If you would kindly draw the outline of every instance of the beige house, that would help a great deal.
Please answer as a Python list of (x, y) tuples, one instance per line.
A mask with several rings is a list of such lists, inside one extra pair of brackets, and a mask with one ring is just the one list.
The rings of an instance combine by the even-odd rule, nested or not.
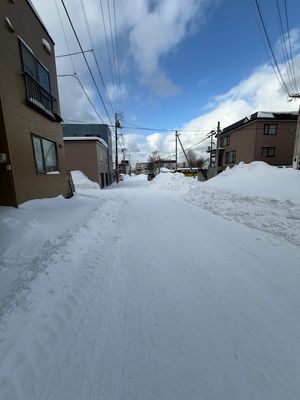
[(0, 13), (0, 149), (0, 205), (16, 206), (30, 199), (52, 197), (62, 194), (66, 196), (70, 193), (65, 162), (56, 73), (54, 49), (54, 44), (52, 40), (30, 1), (26, 0), (13, 1), (9, 0), (1, 0)]
[(108, 159), (108, 145), (104, 140), (98, 137), (64, 137), (66, 160), (68, 169), (72, 171), (79, 170), (83, 172), (91, 181), (98, 183), (101, 188), (103, 188), (109, 184), (109, 178), (108, 174), (109, 170)]
[[(246, 117), (223, 129), (220, 135), (219, 142), (219, 172), (223, 170), (228, 166), (233, 166), (241, 162), (249, 163), (253, 161), (263, 161), (271, 165), (280, 166), (292, 166), (293, 154), (298, 112), (258, 112)], [(215, 155), (215, 148), (211, 152)]]

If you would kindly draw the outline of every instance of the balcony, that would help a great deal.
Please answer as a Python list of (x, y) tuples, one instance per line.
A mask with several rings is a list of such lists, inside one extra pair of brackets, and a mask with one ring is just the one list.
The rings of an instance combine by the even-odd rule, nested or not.
[(28, 104), (32, 106), (39, 111), (52, 120), (56, 120), (53, 110), (53, 102), (56, 99), (38, 82), (27, 73), (25, 71), (24, 75), (26, 91), (26, 99)]

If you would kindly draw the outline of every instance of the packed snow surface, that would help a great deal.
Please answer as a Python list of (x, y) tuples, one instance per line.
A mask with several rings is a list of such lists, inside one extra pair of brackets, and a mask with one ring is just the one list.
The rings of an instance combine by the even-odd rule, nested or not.
[[(247, 214), (254, 220), (260, 207), (265, 207), (260, 220), (277, 210), (277, 223), (288, 220), (280, 204), (295, 206), (293, 202), (242, 193), (210, 189), (194, 179), (165, 173), (170, 182), (161, 176), (149, 183), (144, 176), (137, 176), (105, 190), (85, 189), (68, 201), (62, 198), (31, 201), (16, 209), (0, 208), (2, 221), (1, 234), (0, 298), (3, 305), (0, 314), (0, 399), (11, 400), (134, 400), (203, 400), (295, 400), (300, 398), (300, 319), (300, 247), (290, 243), (285, 236), (247, 227), (247, 220), (242, 211), (247, 203)], [(204, 209), (218, 192), (217, 200), (225, 204), (216, 216)], [(238, 210), (239, 222), (227, 220), (234, 207)], [(291, 221), (296, 221), (299, 215), (294, 207), (294, 215), (290, 214)], [(299, 224), (294, 227), (299, 236)]]

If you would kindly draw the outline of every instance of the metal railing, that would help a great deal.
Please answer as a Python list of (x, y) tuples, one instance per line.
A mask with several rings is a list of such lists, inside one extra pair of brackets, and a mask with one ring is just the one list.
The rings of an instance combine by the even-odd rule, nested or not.
[(45, 113), (53, 117), (53, 105), (54, 97), (37, 81), (33, 78), (27, 73), (25, 71), (24, 75), (26, 91), (26, 96), (27, 102), (31, 104)]

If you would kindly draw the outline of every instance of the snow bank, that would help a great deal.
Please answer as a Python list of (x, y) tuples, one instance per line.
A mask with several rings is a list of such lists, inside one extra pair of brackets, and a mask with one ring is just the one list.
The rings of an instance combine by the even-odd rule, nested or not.
[(292, 201), (300, 204), (300, 171), (289, 168), (280, 168), (268, 165), (268, 164), (259, 161), (248, 164), (241, 163), (231, 169), (228, 169), (216, 177), (211, 179), (204, 183), (205, 189), (211, 189), (229, 192), (236, 192), (241, 194), (259, 197), (271, 198), (280, 201)]
[(76, 191), (96, 189), (100, 189), (100, 188), (99, 184), (88, 179), (88, 178), (83, 172), (79, 171), (73, 171), (71, 172), (73, 181), (75, 186)]
[(193, 188), (198, 183), (196, 178), (191, 177), (187, 177), (180, 173), (165, 173), (157, 175), (154, 180), (150, 183), (155, 189), (163, 191), (172, 191), (187, 190)]
[(209, 211), (225, 219), (232, 220), (260, 230), (266, 231), (278, 237), (282, 237), (296, 245), (300, 245), (300, 171), (292, 169), (275, 167), (262, 162), (254, 162), (250, 164), (241, 163), (233, 168), (225, 171), (216, 177), (211, 179), (204, 183), (180, 174), (163, 174), (156, 177), (152, 184), (154, 188), (164, 191), (178, 191), (186, 201)]
[(0, 315), (7, 307), (11, 302), (18, 291), (27, 287), (28, 283), (43, 269), (44, 260), (56, 252), (57, 248), (72, 235), (72, 230), (77, 229), (80, 224), (99, 207), (99, 200), (95, 198), (83, 196), (75, 196), (70, 199), (65, 199), (61, 196), (55, 198), (35, 200), (29, 201), (21, 205), (17, 209), (10, 207), (0, 207), (0, 217), (1, 221), (0, 230), (0, 252), (1, 256), (0, 261)]

